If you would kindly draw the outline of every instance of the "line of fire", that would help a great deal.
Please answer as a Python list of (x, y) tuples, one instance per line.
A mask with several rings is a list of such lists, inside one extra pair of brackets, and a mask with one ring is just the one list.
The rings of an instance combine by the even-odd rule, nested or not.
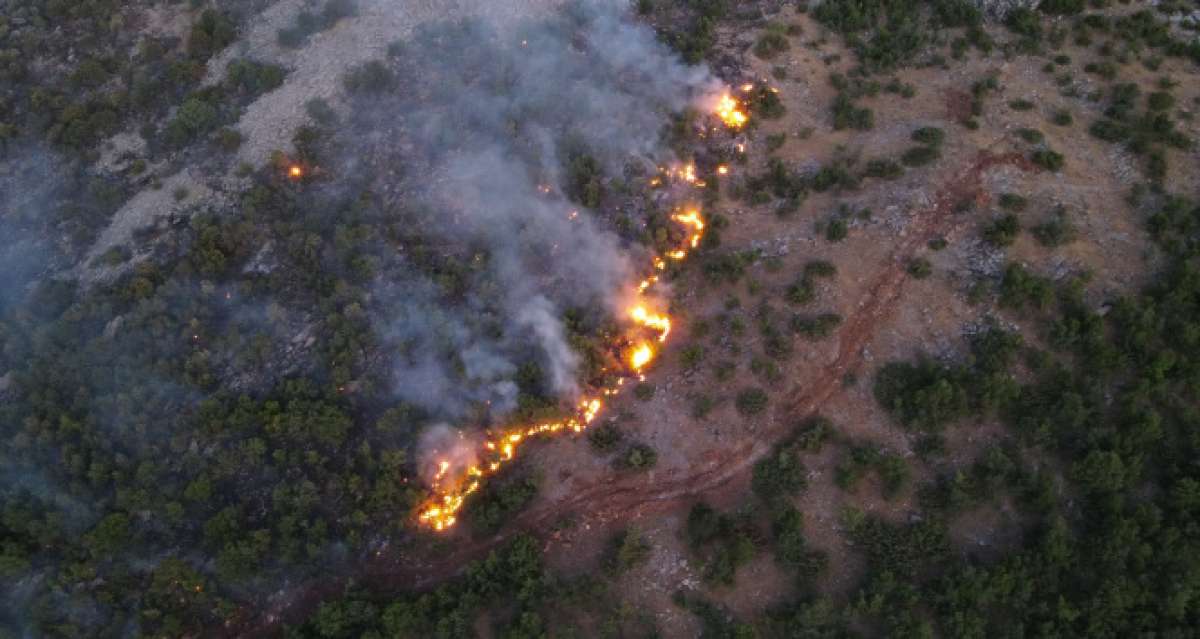
[[(626, 318), (628, 328), (611, 347), (626, 367), (609, 378), (615, 380), (607, 387), (592, 390), (581, 399), (571, 413), (559, 420), (514, 427), (488, 434), (477, 457), (480, 461), (458, 469), (448, 458), (439, 459), (431, 486), (431, 497), (418, 508), (417, 520), (423, 525), (435, 531), (444, 531), (454, 526), (468, 497), (480, 490), (488, 477), (495, 474), (516, 457), (520, 446), (532, 438), (558, 433), (581, 433), (594, 421), (604, 406), (605, 400), (620, 393), (628, 379), (644, 380), (644, 372), (661, 350), (671, 331), (671, 317), (655, 306), (652, 293), (668, 263), (685, 260), (691, 252), (700, 246), (706, 224), (699, 205), (679, 208), (671, 217), (685, 232), (684, 239), (674, 248), (652, 259), (644, 277), (636, 286)], [(727, 92), (718, 97), (710, 108), (713, 115), (729, 130), (737, 132), (748, 123), (749, 118), (743, 103)], [(699, 187), (706, 185), (698, 178), (693, 163), (672, 169), (664, 168), (649, 183), (655, 187), (665, 181), (676, 181)], [(727, 175), (730, 167), (723, 165), (716, 168), (719, 175)]]

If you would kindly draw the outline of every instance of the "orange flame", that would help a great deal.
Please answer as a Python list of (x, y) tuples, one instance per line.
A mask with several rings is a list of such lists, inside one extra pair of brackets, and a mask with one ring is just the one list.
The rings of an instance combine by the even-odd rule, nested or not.
[(632, 351), (630, 357), (630, 362), (631, 366), (635, 371), (639, 371), (643, 368), (653, 359), (654, 353), (652, 348), (647, 344), (642, 344)]
[(659, 315), (648, 311), (644, 305), (637, 305), (630, 310), (630, 316), (637, 324), (651, 328), (659, 331), (659, 342), (665, 342), (666, 338), (670, 332), (671, 326), (671, 322), (670, 318), (664, 315)]
[(719, 99), (716, 109), (716, 115), (729, 127), (733, 129), (739, 129), (747, 123), (748, 117), (741, 109), (740, 103), (729, 94), (725, 94)]

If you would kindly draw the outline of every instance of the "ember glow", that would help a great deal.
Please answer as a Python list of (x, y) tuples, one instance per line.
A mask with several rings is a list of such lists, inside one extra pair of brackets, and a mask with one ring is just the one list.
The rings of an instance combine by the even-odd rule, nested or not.
[(298, 179), (303, 177), (303, 169), (298, 165), (294, 165), (289, 168), (288, 173), (289, 177), (293, 179)]
[[(624, 353), (624, 370), (614, 371), (607, 386), (593, 391), (583, 398), (569, 415), (559, 420), (512, 428), (490, 434), (484, 442), (480, 459), (457, 471), (449, 459), (439, 459), (431, 487), (433, 495), (418, 511), (418, 521), (436, 531), (443, 531), (455, 525), (467, 497), (481, 489), (484, 478), (499, 472), (506, 464), (515, 458), (520, 445), (536, 436), (564, 432), (581, 432), (593, 422), (603, 407), (602, 398), (618, 395), (628, 378), (640, 378), (658, 354), (653, 342), (664, 343), (671, 331), (671, 318), (665, 312), (657, 311), (647, 294), (660, 279), (654, 272), (666, 270), (666, 259), (680, 261), (700, 245), (706, 225), (699, 207), (689, 207), (674, 214), (670, 219), (688, 231), (681, 243), (661, 256), (654, 256), (651, 261), (652, 269), (636, 286), (631, 293), (632, 302), (627, 313), (629, 325), (614, 347)], [(747, 117), (736, 100), (725, 93), (713, 113), (730, 128), (737, 129), (747, 123)], [(690, 163), (680, 169), (662, 170), (670, 177), (675, 177), (694, 186), (703, 186), (703, 181), (697, 179), (695, 165)], [(728, 168), (721, 166), (717, 172), (724, 175)], [(656, 177), (650, 184), (655, 187), (659, 182)]]

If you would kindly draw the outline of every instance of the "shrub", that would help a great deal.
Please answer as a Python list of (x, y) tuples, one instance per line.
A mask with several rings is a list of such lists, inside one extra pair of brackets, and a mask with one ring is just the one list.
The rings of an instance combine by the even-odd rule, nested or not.
[(1012, 245), (1020, 231), (1020, 225), (1019, 220), (1014, 214), (1006, 214), (996, 219), (983, 230), (983, 238), (989, 243), (999, 247), (1004, 247)]
[(590, 444), (597, 452), (608, 452), (613, 450), (623, 437), (622, 432), (614, 425), (610, 423), (606, 423), (588, 430), (587, 438)]
[(936, 0), (933, 4), (934, 15), (943, 26), (950, 27), (976, 27), (982, 23), (982, 15), (978, 7), (968, 0)]
[(802, 315), (794, 315), (789, 323), (792, 331), (809, 339), (818, 339), (826, 337), (842, 322), (841, 316), (835, 313), (825, 313), (814, 316)]
[(844, 92), (837, 95), (832, 106), (833, 114), (833, 125), (835, 130), (843, 130), (849, 128), (859, 130), (872, 130), (874, 122), (872, 109), (856, 107), (852, 99)]
[(1039, 224), (1032, 229), (1033, 234), (1040, 244), (1049, 247), (1057, 247), (1068, 243), (1074, 240), (1076, 233), (1074, 228), (1067, 217), (1064, 210), (1059, 209), (1050, 219)]
[(207, 131), (218, 123), (218, 113), (215, 107), (200, 98), (189, 98), (180, 107), (175, 116), (168, 124), (164, 132), (168, 143), (176, 147), (185, 145), (195, 139), (198, 135)]
[(367, 93), (376, 94), (385, 92), (392, 88), (395, 80), (391, 71), (382, 61), (369, 61), (349, 71), (345, 76), (343, 81), (346, 89), (349, 93)]
[(751, 115), (766, 119), (778, 119), (782, 117), (786, 114), (786, 109), (778, 93), (764, 86), (754, 93), (748, 102), (748, 108)]
[(1038, 5), (1038, 9), (1044, 13), (1056, 15), (1072, 15), (1080, 13), (1086, 6), (1085, 0), (1042, 0)]
[(1025, 141), (1032, 144), (1039, 144), (1044, 140), (1044, 136), (1039, 130), (1028, 128), (1020, 128), (1015, 133)]
[(735, 406), (740, 413), (745, 416), (752, 416), (762, 413), (767, 407), (768, 401), (768, 397), (766, 392), (760, 388), (752, 387), (743, 390), (737, 396), (735, 402)]
[(903, 175), (904, 170), (902, 166), (893, 160), (880, 158), (868, 160), (865, 167), (864, 176), (867, 177), (878, 178), (888, 180), (896, 179)]
[(836, 273), (836, 268), (832, 263), (825, 260), (811, 260), (804, 266), (803, 277), (833, 277)]
[(476, 500), (467, 504), (465, 514), (472, 527), (476, 532), (487, 535), (497, 532), (506, 521), (530, 503), (538, 492), (538, 483), (535, 477), (516, 478), (497, 484), (489, 485)]
[(815, 290), (811, 279), (806, 277), (798, 280), (788, 287), (785, 292), (785, 298), (789, 303), (797, 305), (803, 305), (812, 301), (815, 297)]
[(832, 188), (838, 190), (853, 190), (858, 188), (859, 180), (848, 168), (845, 162), (836, 161), (822, 167), (811, 179), (812, 190), (819, 192), (824, 192)]
[(248, 60), (239, 60), (232, 61), (227, 70), (227, 84), (235, 91), (255, 96), (274, 89), (280, 86), (284, 80), (285, 72), (283, 68), (275, 65), (263, 64)]
[(1008, 106), (1014, 110), (1021, 111), (1031, 110), (1034, 106), (1032, 102), (1024, 99), (1018, 99), (1008, 102)]
[(1073, 122), (1073, 117), (1069, 110), (1061, 109), (1055, 112), (1052, 117), (1051, 120), (1053, 124), (1061, 126), (1070, 126)]
[(908, 263), (907, 272), (916, 279), (924, 279), (928, 277), (932, 274), (932, 265), (926, 258), (914, 258)]
[(753, 49), (755, 56), (765, 60), (772, 59), (791, 48), (787, 38), (783, 33), (770, 29), (758, 39)]
[(654, 397), (656, 390), (656, 388), (654, 384), (646, 382), (639, 382), (634, 388), (634, 396), (641, 401), (648, 401)]
[(896, 455), (885, 454), (880, 456), (876, 464), (882, 484), (882, 494), (887, 499), (891, 499), (898, 495), (909, 481), (911, 474), (910, 468), (903, 458)]
[(1028, 304), (1040, 309), (1047, 307), (1053, 298), (1053, 289), (1049, 280), (1030, 273), (1023, 267), (1017, 264), (1009, 264), (1005, 269), (1001, 283), (1000, 300), (1000, 305), (1007, 308), (1022, 309)]
[(228, 16), (211, 9), (206, 9), (201, 15), (199, 20), (191, 27), (187, 45), (189, 55), (196, 59), (205, 60), (231, 43), (236, 39), (236, 29), (234, 23)]
[(605, 563), (611, 573), (616, 574), (621, 574), (630, 570), (645, 562), (649, 557), (652, 548), (648, 540), (633, 528), (628, 528), (617, 533), (610, 541)]
[(801, 450), (812, 453), (818, 453), (822, 450), (824, 443), (834, 435), (834, 424), (828, 419), (818, 414), (805, 420), (797, 426), (790, 444)]
[(1065, 160), (1061, 154), (1050, 149), (1041, 149), (1034, 152), (1031, 157), (1031, 161), (1035, 164), (1049, 171), (1056, 172), (1060, 170), (1064, 166)]
[(1147, 95), (1147, 107), (1152, 111), (1156, 111), (1160, 112), (1169, 110), (1175, 106), (1175, 98), (1169, 93), (1162, 91), (1157, 91)]
[(226, 127), (221, 129), (217, 133), (217, 141), (219, 146), (225, 151), (231, 153), (236, 151), (241, 145), (243, 141), (242, 135), (237, 130)]
[(681, 350), (681, 358), (683, 366), (688, 369), (692, 369), (699, 365), (704, 359), (706, 352), (704, 347), (700, 344), (692, 344)]
[(839, 242), (845, 239), (848, 234), (848, 226), (845, 220), (839, 218), (835, 218), (828, 221), (825, 228), (825, 236), (828, 242)]
[(637, 443), (628, 448), (621, 458), (621, 466), (628, 469), (639, 470), (643, 470), (651, 468), (655, 466), (657, 462), (657, 452), (651, 447), (642, 443)]
[(1012, 193), (1006, 192), (999, 195), (997, 203), (1000, 207), (1008, 211), (1019, 212), (1025, 210), (1028, 203), (1027, 199), (1019, 195)]
[(1013, 32), (1032, 40), (1036, 41), (1041, 39), (1042, 35), (1042, 30), (1041, 19), (1030, 9), (1026, 7), (1017, 7), (1008, 12), (1005, 21), (1006, 27)]
[(805, 488), (807, 484), (807, 470), (795, 452), (787, 447), (779, 447), (771, 455), (760, 460), (753, 466), (752, 487), (757, 496), (769, 501), (777, 497), (793, 495)]
[(924, 431), (936, 431), (949, 421), (965, 416), (969, 412), (971, 395), (966, 385), (964, 372), (923, 361), (917, 364), (901, 363), (888, 363), (877, 374), (874, 389), (876, 399), (906, 427)]
[(941, 155), (940, 151), (936, 147), (922, 146), (917, 146), (909, 149), (902, 154), (901, 160), (906, 166), (913, 167), (918, 167), (926, 165), (940, 159)]
[(945, 136), (944, 132), (941, 128), (935, 127), (921, 127), (912, 132), (911, 139), (923, 145), (934, 147), (939, 146), (943, 143)]

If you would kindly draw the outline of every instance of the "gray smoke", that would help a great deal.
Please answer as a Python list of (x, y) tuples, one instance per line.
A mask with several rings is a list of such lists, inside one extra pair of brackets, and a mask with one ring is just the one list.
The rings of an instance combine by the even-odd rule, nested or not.
[(58, 194), (66, 169), (63, 162), (53, 154), (34, 144), (26, 144), (8, 149), (0, 156), (0, 314), (20, 301), (48, 266), (55, 251), (48, 240), (49, 236), (45, 229), (57, 205)]
[(544, 373), (544, 389), (565, 400), (577, 392), (579, 360), (562, 319), (565, 309), (587, 309), (594, 315), (612, 317), (645, 254), (613, 231), (614, 216), (627, 215), (639, 226), (643, 207), (627, 206), (623, 210), (589, 211), (568, 199), (570, 161), (585, 155), (602, 168), (607, 192), (619, 192), (624, 179), (673, 160), (661, 139), (671, 117), (717, 85), (705, 69), (686, 66), (643, 25), (632, 22), (617, 4), (575, 3), (549, 18), (499, 28), (476, 21), (427, 24), (389, 58), (394, 84), (388, 96), (357, 100), (350, 119), (360, 137), (343, 166), (361, 167), (365, 157), (401, 164), (405, 178), (389, 186), (415, 231), (435, 239), (436, 251), (469, 264), (469, 294), (452, 296), (429, 269), (414, 268), (402, 278), (386, 277), (376, 287), (379, 330), (397, 351), (396, 394), (446, 420), (460, 419), (485, 404), (493, 416), (514, 409), (517, 393), (516, 373), (525, 362), (536, 362)]

